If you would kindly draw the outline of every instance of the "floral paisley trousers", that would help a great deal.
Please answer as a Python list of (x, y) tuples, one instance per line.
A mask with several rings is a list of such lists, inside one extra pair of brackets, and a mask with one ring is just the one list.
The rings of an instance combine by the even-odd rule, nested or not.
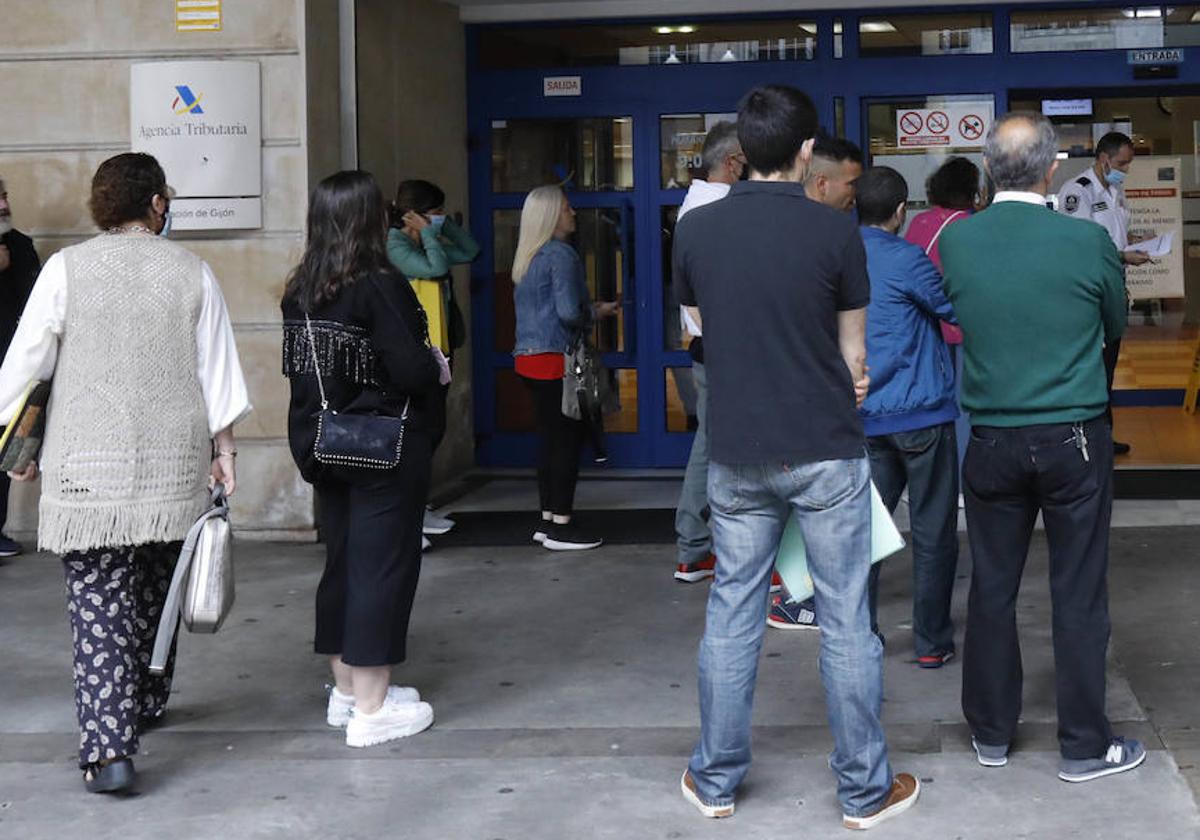
[(73, 635), (75, 699), (80, 732), (80, 768), (100, 761), (137, 754), (139, 733), (165, 712), (175, 663), (175, 638), (164, 675), (153, 675), (149, 668), (159, 619), (182, 544), (158, 543), (136, 546), (98, 548), (64, 555), (68, 608)]

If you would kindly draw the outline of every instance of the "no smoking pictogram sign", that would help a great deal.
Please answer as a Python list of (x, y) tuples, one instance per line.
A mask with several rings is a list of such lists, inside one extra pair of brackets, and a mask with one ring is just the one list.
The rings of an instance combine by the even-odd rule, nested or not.
[(980, 116), (973, 114), (969, 114), (961, 119), (959, 125), (959, 132), (964, 139), (971, 141), (978, 140), (983, 134), (985, 125), (984, 121)]
[(950, 124), (949, 118), (945, 112), (939, 111), (932, 111), (926, 119), (926, 125), (930, 133), (937, 134), (942, 134), (946, 132)]
[(924, 120), (920, 114), (913, 111), (904, 114), (900, 119), (899, 124), (902, 131), (906, 134), (911, 135), (915, 135), (921, 131), (924, 125)]

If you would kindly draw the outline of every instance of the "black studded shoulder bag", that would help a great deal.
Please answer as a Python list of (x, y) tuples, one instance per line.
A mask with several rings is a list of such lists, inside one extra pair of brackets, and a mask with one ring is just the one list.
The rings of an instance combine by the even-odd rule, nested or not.
[(317, 431), (314, 446), (314, 457), (321, 464), (376, 469), (392, 469), (400, 464), (410, 403), (407, 399), (400, 417), (374, 413), (343, 413), (330, 409), (324, 387), (310, 319), (306, 312), (305, 322), (321, 399), (321, 409), (317, 416)]

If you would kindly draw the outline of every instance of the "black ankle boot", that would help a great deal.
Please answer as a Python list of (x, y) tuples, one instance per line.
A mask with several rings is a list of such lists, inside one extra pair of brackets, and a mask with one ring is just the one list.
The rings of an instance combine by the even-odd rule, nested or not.
[(106, 764), (91, 764), (84, 771), (84, 783), (88, 792), (97, 793), (123, 793), (128, 792), (132, 789), (136, 776), (132, 758), (118, 758)]

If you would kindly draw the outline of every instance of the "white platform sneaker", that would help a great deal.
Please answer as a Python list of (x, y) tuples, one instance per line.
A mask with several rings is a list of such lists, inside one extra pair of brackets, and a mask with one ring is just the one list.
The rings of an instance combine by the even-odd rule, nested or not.
[(365, 714), (356, 710), (352, 713), (346, 728), (346, 746), (358, 748), (370, 746), (414, 735), (430, 727), (434, 719), (433, 708), (426, 702), (402, 703), (389, 696), (374, 714)]
[[(355, 702), (354, 696), (341, 693), (335, 685), (330, 688), (327, 709), (327, 722), (330, 727), (343, 728), (348, 725)], [(392, 685), (388, 687), (387, 698), (393, 698), (402, 703), (417, 703), (421, 699), (419, 693), (415, 688)]]

